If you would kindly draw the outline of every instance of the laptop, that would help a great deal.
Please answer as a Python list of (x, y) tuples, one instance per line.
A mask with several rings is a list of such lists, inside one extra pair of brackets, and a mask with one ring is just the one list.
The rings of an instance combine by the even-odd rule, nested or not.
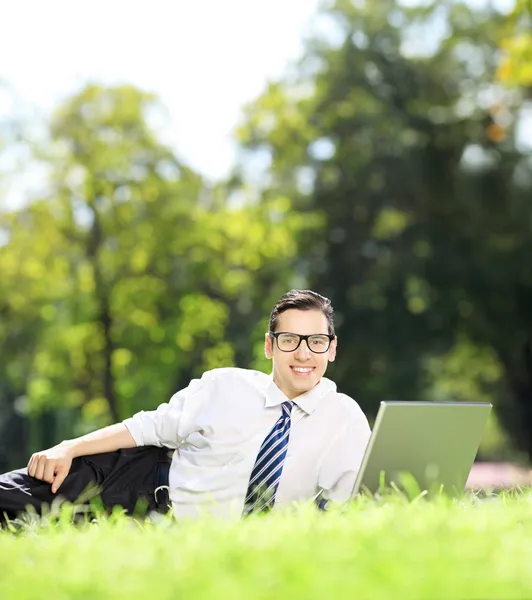
[(416, 479), (413, 486), (418, 490), (455, 496), (462, 493), (479, 447), (492, 405), (488, 403), (442, 402), (381, 402), (376, 421), (357, 476), (352, 497), (360, 493), (374, 494), (387, 488), (397, 487), (405, 492), (412, 488), (412, 478)]

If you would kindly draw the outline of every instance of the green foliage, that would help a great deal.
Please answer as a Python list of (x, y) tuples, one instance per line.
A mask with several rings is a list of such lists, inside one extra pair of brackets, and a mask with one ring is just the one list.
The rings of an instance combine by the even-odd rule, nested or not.
[[(504, 39), (513, 38), (507, 59), (514, 69), (513, 49), (528, 51), (516, 35), (528, 17), (524, 0), (510, 17), (460, 2), (355, 2), (336, 0), (322, 10), (323, 34), (309, 40), (295, 76), (273, 83), (247, 108), (237, 133), (245, 157), (230, 182), (208, 185), (159, 140), (165, 114), (154, 96), (129, 86), (109, 87), (89, 85), (58, 108), (49, 124), (50, 138), (36, 154), (50, 170), (49, 185), (19, 211), (0, 214), (0, 425), (8, 422), (4, 414), (22, 413), (32, 420), (20, 435), (14, 427), (11, 433), (34, 449), (46, 439), (68, 437), (157, 405), (206, 369), (231, 365), (269, 369), (262, 350), (266, 318), (273, 302), (290, 287), (312, 287), (332, 298), (337, 314), (339, 357), (328, 373), (372, 418), (382, 398), (439, 398), (492, 401), (497, 409), (483, 456), (507, 456), (513, 444), (532, 457), (532, 265), (530, 157), (516, 143), (517, 117), (527, 90), (505, 88), (497, 79)], [(256, 155), (271, 166), (253, 183), (246, 170), (246, 158)]]
[(530, 32), (532, 25), (532, 2), (528, 0), (517, 0), (513, 10), (507, 18), (507, 36), (501, 41), (502, 57), (497, 73), (498, 78), (507, 85), (526, 87), (529, 91), (532, 87), (532, 36)]
[(0, 278), (4, 283), (0, 292), (0, 347), (5, 358), (0, 377), (27, 399), (29, 413), (68, 408), (79, 415), (74, 433), (104, 425), (142, 409), (153, 408), (206, 369), (237, 364), (244, 367), (251, 364), (253, 344), (261, 339), (247, 336), (270, 301), (287, 287), (300, 234), (318, 226), (316, 219), (293, 213), (289, 199), (277, 193), (256, 204), (248, 202), (234, 208), (226, 201), (231, 191), (221, 186), (209, 187), (157, 140), (157, 132), (149, 125), (161, 111), (153, 97), (131, 87), (105, 88), (90, 85), (58, 109), (51, 124), (52, 142), (40, 156), (51, 165), (51, 191), (18, 212), (3, 214), (1, 224), (9, 237), (0, 250)]
[[(262, 97), (247, 107), (246, 117), (238, 133), (244, 147), (271, 157), (270, 191), (291, 189), (297, 208), (317, 212), (326, 219), (322, 235), (302, 240), (301, 250), (308, 260), (310, 285), (331, 298), (337, 310), (340, 337), (339, 357), (330, 373), (343, 391), (355, 397), (369, 414), (374, 414), (382, 398), (411, 399), (446, 394), (449, 400), (466, 396), (475, 400), (491, 398), (501, 422), (522, 450), (532, 457), (532, 359), (525, 358), (532, 334), (532, 265), (530, 157), (517, 148), (515, 133), (522, 96), (493, 83), (506, 26), (504, 17), (486, 8), (476, 10), (463, 3), (424, 3), (415, 6), (391, 0), (376, 3), (337, 1), (323, 11), (329, 34), (310, 41), (295, 77), (269, 85)], [(475, 350), (455, 356), (460, 369), (450, 386), (449, 374), (434, 365), (452, 367), (450, 358), (463, 335)]]

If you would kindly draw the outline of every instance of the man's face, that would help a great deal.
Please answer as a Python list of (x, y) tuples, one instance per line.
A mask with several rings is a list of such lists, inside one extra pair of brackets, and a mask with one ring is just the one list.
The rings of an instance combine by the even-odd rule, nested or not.
[[(302, 340), (300, 345), (295, 351), (283, 352), (277, 346), (276, 340), (265, 334), (265, 356), (273, 360), (273, 379), (276, 384), (287, 397), (291, 399), (310, 390), (318, 383), (325, 372), (329, 361), (333, 362), (335, 358), (337, 339), (333, 340), (329, 349), (326, 353), (320, 354), (312, 352), (309, 348), (306, 341)], [(325, 315), (319, 310), (306, 310), (290, 309), (283, 312), (279, 317), (276, 332), (288, 332), (302, 335), (323, 334), (328, 334), (328, 324)]]

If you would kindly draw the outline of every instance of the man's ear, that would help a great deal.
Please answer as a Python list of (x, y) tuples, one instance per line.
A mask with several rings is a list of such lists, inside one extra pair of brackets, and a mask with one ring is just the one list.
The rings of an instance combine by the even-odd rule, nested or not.
[(329, 362), (334, 362), (335, 358), (336, 358), (337, 344), (337, 337), (335, 337), (331, 344), (329, 351), (329, 356), (328, 358)]
[(265, 335), (265, 341), (264, 350), (266, 358), (271, 359), (272, 359), (273, 355), (272, 339), (268, 332)]

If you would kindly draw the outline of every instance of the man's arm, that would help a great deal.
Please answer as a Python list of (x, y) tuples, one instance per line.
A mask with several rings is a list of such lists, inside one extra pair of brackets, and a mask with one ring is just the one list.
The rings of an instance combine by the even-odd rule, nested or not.
[(131, 434), (127, 428), (123, 423), (118, 423), (89, 433), (76, 439), (63, 441), (60, 445), (70, 450), (72, 458), (107, 452), (112, 452), (122, 448), (129, 448), (137, 446)]
[(55, 494), (68, 474), (73, 460), (76, 457), (115, 451), (122, 448), (136, 447), (135, 441), (126, 426), (122, 422), (101, 429), (72, 440), (67, 440), (49, 449), (33, 454), (28, 463), (28, 475), (52, 484), (51, 492)]
[(188, 387), (175, 394), (168, 403), (163, 403), (155, 411), (142, 411), (121, 423), (112, 425), (72, 440), (67, 440), (49, 449), (33, 454), (28, 464), (28, 474), (36, 478), (52, 484), (51, 491), (55, 494), (70, 471), (72, 460), (76, 457), (115, 451), (122, 448), (152, 445), (176, 448), (194, 427), (194, 420), (204, 403), (209, 397), (212, 372), (206, 372), (200, 380), (193, 380)]
[(322, 492), (320, 497), (339, 503), (343, 503), (349, 500), (371, 435), (371, 431), (367, 419), (358, 407), (358, 417), (347, 423), (344, 428), (333, 442), (320, 466), (319, 473), (319, 486)]

